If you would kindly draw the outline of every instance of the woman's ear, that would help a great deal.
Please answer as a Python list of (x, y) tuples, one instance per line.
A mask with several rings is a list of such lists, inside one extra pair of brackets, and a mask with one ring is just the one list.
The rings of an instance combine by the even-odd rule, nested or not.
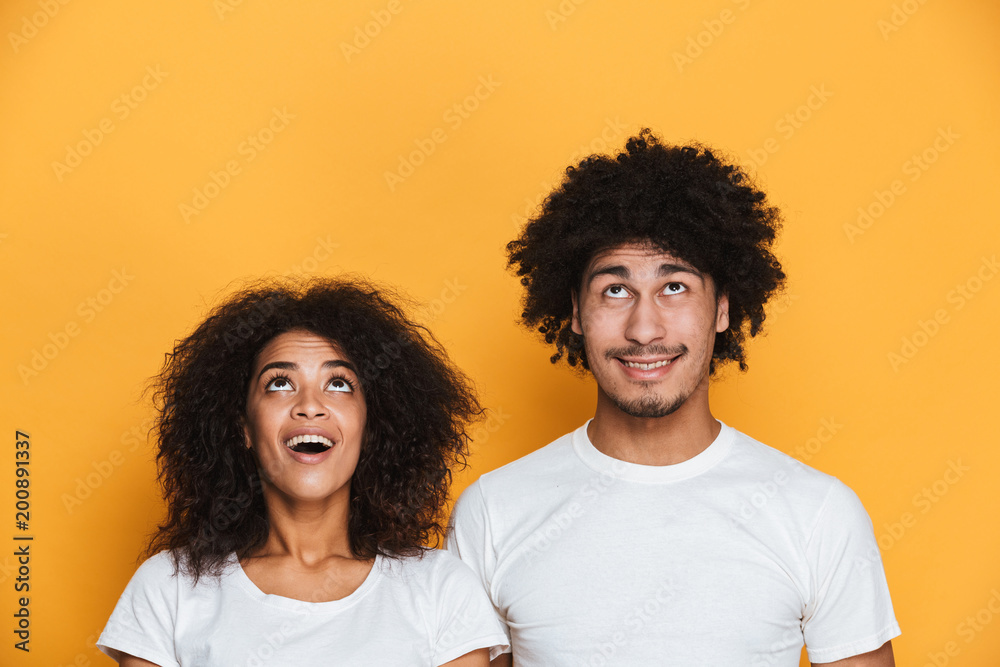
[(250, 434), (249, 427), (245, 421), (241, 425), (242, 430), (244, 435), (244, 445), (247, 450), (252, 450), (252, 439)]

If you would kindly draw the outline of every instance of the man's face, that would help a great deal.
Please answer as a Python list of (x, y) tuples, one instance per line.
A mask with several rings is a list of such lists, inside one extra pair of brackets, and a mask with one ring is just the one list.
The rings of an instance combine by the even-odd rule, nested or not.
[(597, 253), (585, 268), (579, 292), (573, 294), (572, 331), (583, 336), (588, 363), (602, 393), (621, 411), (633, 417), (658, 418), (672, 413), (693, 397), (707, 407), (708, 375), (716, 334), (728, 328), (728, 298), (724, 295), (717, 298), (712, 278), (698, 271), (690, 264), (652, 246), (628, 244)]

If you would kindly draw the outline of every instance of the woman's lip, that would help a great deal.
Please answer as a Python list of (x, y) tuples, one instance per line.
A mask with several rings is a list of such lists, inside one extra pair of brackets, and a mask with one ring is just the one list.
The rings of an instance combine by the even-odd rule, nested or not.
[(281, 436), (281, 442), (284, 443), (297, 436), (304, 435), (317, 435), (322, 436), (337, 444), (338, 440), (330, 432), (322, 428), (308, 426), (306, 427), (301, 427), (290, 430)]
[(331, 453), (336, 446), (336, 445), (321, 452), (313, 453), (298, 452), (286, 447), (285, 449), (292, 458), (297, 462), (302, 464), (313, 465), (323, 462)]

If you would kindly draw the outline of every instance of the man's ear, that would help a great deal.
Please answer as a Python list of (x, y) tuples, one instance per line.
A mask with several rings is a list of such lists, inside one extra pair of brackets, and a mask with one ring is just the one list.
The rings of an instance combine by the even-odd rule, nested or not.
[(571, 297), (573, 309), (571, 323), (571, 330), (578, 335), (583, 335), (582, 327), (580, 322), (579, 311), (579, 300), (577, 292), (574, 289), (571, 293)]
[(720, 294), (717, 300), (716, 327), (716, 332), (720, 333), (727, 330), (729, 327), (729, 302), (727, 294)]

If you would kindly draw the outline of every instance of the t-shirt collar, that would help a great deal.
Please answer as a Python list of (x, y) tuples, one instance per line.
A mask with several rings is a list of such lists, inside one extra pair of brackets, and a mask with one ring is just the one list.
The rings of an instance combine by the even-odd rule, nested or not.
[(600, 473), (610, 475), (616, 479), (644, 483), (664, 483), (680, 481), (699, 475), (713, 467), (729, 453), (734, 439), (735, 430), (720, 421), (721, 430), (717, 437), (706, 449), (690, 459), (676, 464), (657, 466), (635, 464), (611, 457), (599, 451), (592, 443), (587, 434), (587, 428), (591, 419), (571, 434), (574, 451), (587, 466)]

